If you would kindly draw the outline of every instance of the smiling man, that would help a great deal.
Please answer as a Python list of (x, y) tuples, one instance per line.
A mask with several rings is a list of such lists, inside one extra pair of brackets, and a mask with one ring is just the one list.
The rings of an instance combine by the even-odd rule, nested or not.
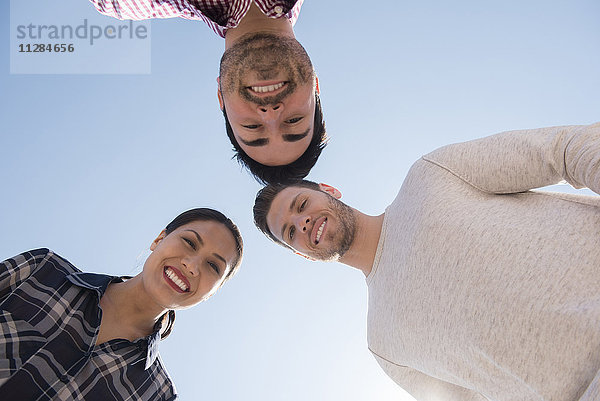
[(204, 21), (219, 35), (225, 38), (225, 50), (221, 62), (217, 96), (224, 115), (227, 134), (233, 146), (237, 160), (250, 171), (260, 183), (284, 182), (305, 178), (316, 162), (326, 144), (326, 133), (319, 97), (318, 80), (307, 52), (295, 38), (293, 28), (304, 0), (90, 0), (100, 13), (120, 19), (142, 20), (152, 18), (166, 18), (177, 17)]
[(306, 181), (285, 185), (269, 185), (258, 193), (254, 208), (255, 225), (270, 239), (310, 259), (338, 261), (363, 271), (369, 291), (368, 346), (378, 362), (389, 376), (419, 401), (502, 401), (525, 400), (552, 401), (600, 401), (600, 245), (600, 197), (529, 190), (566, 180), (575, 187), (587, 187), (600, 194), (600, 125), (562, 127), (508, 132), (474, 141), (443, 147), (421, 158), (411, 168), (394, 202), (380, 216), (369, 216), (340, 202), (340, 193), (335, 188)]

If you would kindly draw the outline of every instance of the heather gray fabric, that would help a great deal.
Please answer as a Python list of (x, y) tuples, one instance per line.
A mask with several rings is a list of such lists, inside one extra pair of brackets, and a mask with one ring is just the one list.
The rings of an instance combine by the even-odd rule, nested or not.
[(373, 269), (367, 279), (369, 291), (368, 346), (386, 373), (419, 401), (459, 401), (484, 400), (505, 401), (536, 400), (553, 401), (600, 401), (600, 197), (533, 191), (528, 190), (565, 180), (577, 187), (587, 187), (600, 193), (600, 125), (557, 127), (504, 133), (474, 141), (446, 146), (425, 156), (411, 168), (394, 202), (387, 208)]

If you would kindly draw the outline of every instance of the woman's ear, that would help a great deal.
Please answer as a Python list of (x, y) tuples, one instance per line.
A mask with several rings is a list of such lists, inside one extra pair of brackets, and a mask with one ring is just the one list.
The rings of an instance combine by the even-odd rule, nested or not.
[(319, 188), (324, 192), (328, 194), (336, 199), (340, 199), (342, 196), (341, 192), (336, 188), (332, 186), (323, 183), (319, 183)]
[(317, 94), (320, 94), (319, 81), (317, 76), (315, 74), (315, 80), (316, 84), (315, 89)]
[(161, 232), (152, 243), (150, 247), (150, 250), (153, 251), (156, 247), (166, 236), (166, 230), (167, 229), (161, 231)]

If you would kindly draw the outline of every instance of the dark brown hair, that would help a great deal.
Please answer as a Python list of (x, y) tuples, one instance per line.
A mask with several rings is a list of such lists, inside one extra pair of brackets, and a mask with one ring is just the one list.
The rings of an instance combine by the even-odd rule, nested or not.
[(316, 163), (322, 151), (327, 144), (327, 138), (325, 125), (319, 95), (315, 92), (315, 110), (313, 128), (313, 135), (312, 139), (304, 153), (297, 159), (290, 164), (278, 166), (267, 166), (260, 163), (249, 157), (240, 146), (235, 136), (224, 106), (222, 111), (225, 119), (225, 126), (227, 134), (233, 146), (234, 157), (243, 167), (247, 168), (257, 181), (263, 185), (268, 184), (286, 183), (300, 180), (307, 176), (312, 168)]

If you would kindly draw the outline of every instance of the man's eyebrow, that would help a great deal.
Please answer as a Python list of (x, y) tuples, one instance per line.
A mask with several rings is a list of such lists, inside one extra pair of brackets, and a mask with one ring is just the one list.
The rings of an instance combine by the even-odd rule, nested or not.
[[(307, 136), (310, 131), (312, 127), (310, 127), (302, 133), (298, 134), (283, 134), (282, 137), (284, 141), (289, 142), (295, 142), (299, 141)], [(244, 140), (243, 138), (239, 138), (241, 142), (247, 146), (254, 147), (259, 147), (267, 145), (269, 142), (269, 138), (260, 138), (248, 141)]]
[(310, 131), (311, 127), (309, 127), (305, 132), (298, 134), (285, 134), (282, 136), (284, 141), (289, 142), (295, 142), (300, 140), (306, 137)]
[(204, 242), (201, 237), (196, 231), (191, 229), (188, 229), (184, 231), (186, 231), (193, 232), (195, 235), (199, 243), (203, 246), (204, 244)]
[(261, 138), (249, 141), (247, 141), (241, 138), (239, 138), (241, 142), (247, 146), (256, 147), (264, 146), (268, 144), (269, 140), (268, 138)]
[[(295, 205), (298, 199), (301, 194), (297, 194), (292, 201), (290, 205), (289, 210), (291, 213), (294, 208), (294, 204)], [(284, 238), (284, 234), (287, 228), (287, 223), (284, 223), (284, 224), (281, 231), (281, 237), (283, 241), (287, 243)]]

